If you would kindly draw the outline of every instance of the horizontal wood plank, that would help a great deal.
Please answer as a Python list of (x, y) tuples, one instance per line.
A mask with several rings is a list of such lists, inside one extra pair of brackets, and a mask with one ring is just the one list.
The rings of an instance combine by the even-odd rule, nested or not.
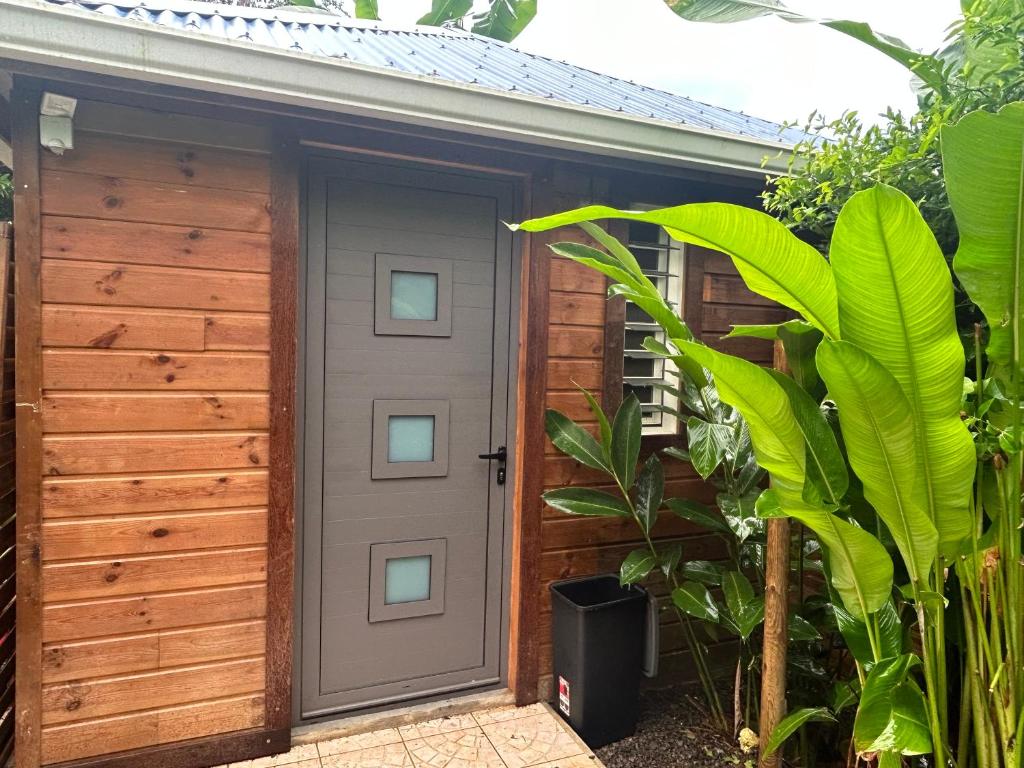
[(42, 337), (44, 346), (59, 347), (81, 347), (101, 349), (131, 349), (200, 351), (205, 348), (205, 317), (199, 313), (142, 310), (123, 308), (113, 309), (47, 304), (42, 309)]
[(269, 310), (269, 275), (257, 273), (243, 273), (156, 266), (52, 259), (44, 259), (42, 266), (42, 289), (44, 302), (108, 306), (241, 311), (248, 312)]
[(246, 693), (261, 693), (265, 686), (265, 664), (261, 658), (220, 662), (206, 665), (94, 680), (83, 683), (71, 682), (44, 685), (42, 695), (42, 713), (44, 726), (189, 703), (210, 698), (211, 691), (218, 696), (228, 696)]
[(548, 354), (552, 357), (563, 357), (603, 359), (604, 351), (604, 329), (572, 326), (550, 326), (548, 336)]
[(269, 197), (266, 193), (217, 189), (112, 177), (88, 173), (75, 173), (51, 170), (42, 172), (42, 213), (46, 214), (98, 218), (111, 220), (174, 224), (266, 233), (270, 231)]
[(42, 492), (42, 511), (44, 519), (163, 511), (266, 506), (268, 491), (268, 472), (264, 469), (176, 474), (109, 476), (82, 478), (44, 478)]
[(607, 282), (605, 277), (601, 273), (577, 263), (564, 258), (552, 258), (550, 266), (550, 290), (557, 291), (579, 293), (588, 293), (605, 295)]
[(265, 698), (261, 695), (250, 695), (113, 717), (99, 720), (53, 726), (44, 729), (42, 736), (43, 764), (62, 762), (98, 755), (258, 727), (264, 723)]
[(47, 216), (42, 218), (41, 241), (43, 259), (67, 259), (125, 264), (269, 273), (270, 247), (269, 234), (196, 227), (110, 221), (101, 219)]
[(763, 306), (778, 306), (775, 302), (749, 290), (742, 278), (737, 275), (726, 275), (710, 273), (706, 273), (704, 277), (703, 292), (703, 299), (705, 303), (738, 303)]
[(43, 473), (54, 476), (244, 468), (267, 467), (269, 457), (269, 436), (264, 432), (173, 432), (169, 433), (131, 433), (72, 435), (46, 435), (43, 441)]
[(251, 314), (219, 313), (217, 314), (207, 314), (205, 324), (205, 345), (207, 350), (239, 350), (268, 351), (270, 347), (270, 314)]
[(239, 621), (264, 617), (266, 609), (266, 585), (247, 585), (243, 586), (144, 596), (107, 599), (43, 606), (43, 643), (104, 637), (113, 633), (137, 633), (160, 629), (179, 628), (221, 622)]
[(553, 325), (577, 325), (597, 327), (603, 327), (605, 319), (606, 298), (602, 295), (575, 293), (552, 291), (550, 295), (549, 316), (549, 322)]
[(143, 672), (229, 659), (258, 656), (265, 652), (265, 620), (244, 622), (181, 630), (170, 630), (98, 640), (48, 644), (43, 651), (43, 682), (48, 683), (111, 676), (134, 672)]
[(41, 167), (47, 170), (87, 173), (165, 183), (269, 193), (269, 158), (266, 154), (230, 150), (191, 144), (132, 139), (82, 131), (76, 133), (74, 151), (59, 156), (52, 153), (41, 154)]
[(603, 384), (602, 376), (603, 364), (601, 360), (585, 359), (549, 359), (547, 363), (547, 390), (552, 391), (562, 390), (578, 392), (578, 387), (583, 387), (589, 389), (599, 389)]
[(263, 353), (192, 353), (97, 350), (50, 350), (43, 352), (43, 387), (48, 390), (122, 390), (139, 389), (266, 390), (269, 383), (269, 357)]
[(85, 558), (265, 544), (267, 540), (267, 509), (256, 509), (159, 515), (125, 516), (51, 521), (44, 523), (42, 535), (42, 554), (44, 562), (77, 558)]
[(266, 430), (269, 425), (269, 396), (265, 393), (199, 393), (149, 392), (79, 393), (50, 393), (44, 396), (41, 408), (44, 433), (81, 432), (188, 430)]
[(78, 562), (49, 563), (43, 567), (43, 600), (47, 603), (93, 598), (145, 594), (168, 591), (179, 591), (196, 588), (261, 582), (266, 579), (266, 548), (259, 547), (233, 550), (215, 550)]

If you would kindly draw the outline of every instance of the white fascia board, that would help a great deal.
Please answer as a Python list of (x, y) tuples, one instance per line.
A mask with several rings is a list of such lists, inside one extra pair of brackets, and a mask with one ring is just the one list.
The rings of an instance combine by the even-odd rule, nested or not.
[(786, 145), (691, 126), (615, 114), (596, 109), (360, 65), (353, 62), (276, 49), (102, 15), (73, 7), (57, 6), (37, 0), (0, 0), (0, 56), (15, 60), (290, 105), (460, 131), (593, 154), (755, 176), (784, 171)]

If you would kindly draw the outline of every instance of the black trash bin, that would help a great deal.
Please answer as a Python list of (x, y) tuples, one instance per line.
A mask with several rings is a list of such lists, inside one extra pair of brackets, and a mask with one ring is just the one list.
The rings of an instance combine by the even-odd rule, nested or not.
[(610, 574), (556, 582), (551, 585), (554, 679), (557, 688), (558, 710), (590, 747), (596, 748), (632, 735), (636, 726), (639, 704), (639, 690), (645, 652), (645, 626), (648, 609), (648, 591), (638, 586), (621, 587), (617, 575)]

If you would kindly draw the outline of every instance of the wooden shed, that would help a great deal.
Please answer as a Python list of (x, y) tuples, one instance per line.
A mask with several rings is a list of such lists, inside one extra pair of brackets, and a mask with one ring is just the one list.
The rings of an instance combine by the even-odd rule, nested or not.
[[(298, 725), (488, 689), (511, 691), (520, 704), (550, 695), (549, 583), (558, 578), (614, 570), (636, 534), (619, 520), (562, 518), (541, 506), (543, 488), (602, 480), (553, 450), (543, 433), (546, 407), (587, 420), (577, 383), (614, 408), (626, 387), (653, 405), (664, 370), (633, 351), (647, 329), (634, 308), (606, 300), (604, 278), (550, 254), (546, 243), (580, 236), (576, 230), (530, 237), (512, 234), (502, 223), (594, 202), (646, 207), (716, 199), (757, 205), (764, 156), (778, 153), (791, 137), (772, 124), (523, 52), (458, 30), (393, 28), (334, 16), (167, 1), (0, 0), (0, 134), (14, 152), (15, 387), (4, 376), (4, 403), (15, 399), (17, 504), (4, 495), (1, 564), (17, 555), (16, 700), (11, 671), (14, 605), (9, 583), (0, 592), (0, 737), (16, 740), (18, 768), (52, 765), (114, 768), (207, 766), (286, 751)], [(774, 322), (782, 311), (748, 293), (724, 256), (678, 244), (640, 226), (619, 228), (702, 339), (766, 362), (772, 350), (755, 341), (719, 341), (731, 323)], [(721, 554), (714, 539), (674, 517), (660, 525), (663, 535), (685, 540), (686, 557), (712, 559)], [(709, 500), (712, 491), (679, 462), (667, 464), (671, 494)], [(680, 442), (679, 425), (650, 408), (646, 450)], [(664, 632), (662, 670), (686, 671), (679, 638)]]

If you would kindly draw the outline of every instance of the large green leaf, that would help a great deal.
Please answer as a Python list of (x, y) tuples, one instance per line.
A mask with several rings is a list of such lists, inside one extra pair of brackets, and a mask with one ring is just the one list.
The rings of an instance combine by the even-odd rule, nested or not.
[(732, 441), (732, 429), (729, 425), (710, 423), (696, 417), (691, 417), (686, 421), (687, 433), (687, 442), (691, 463), (703, 479), (707, 479), (718, 467)]
[(604, 206), (592, 206), (524, 222), (517, 227), (529, 231), (542, 231), (581, 222), (613, 218), (643, 221), (663, 226), (676, 240), (717, 250), (730, 256), (750, 289), (797, 311), (829, 337), (839, 338), (839, 331), (835, 287), (829, 265), (817, 250), (797, 237), (773, 217), (748, 207), (721, 203), (697, 203), (644, 212), (625, 211)]
[(671, 498), (664, 501), (667, 507), (677, 516), (701, 526), (715, 533), (730, 534), (731, 530), (721, 516), (702, 503), (686, 499)]
[(637, 583), (645, 579), (658, 564), (658, 557), (648, 549), (637, 549), (630, 552), (620, 567), (620, 584), (624, 586)]
[(656, 454), (652, 454), (644, 464), (636, 481), (636, 495), (634, 504), (638, 519), (645, 532), (650, 533), (657, 519), (658, 512), (662, 504), (664, 488), (664, 475), (662, 466)]
[(783, 5), (780, 0), (665, 0), (668, 6), (681, 17), (690, 21), (720, 23), (729, 23), (773, 15), (790, 22), (801, 23), (815, 22), (838, 31), (866, 44), (907, 67), (931, 88), (940, 93), (946, 91), (942, 62), (934, 56), (913, 50), (898, 38), (874, 31), (867, 23), (844, 20), (817, 19), (795, 12)]
[(356, 0), (355, 6), (356, 18), (360, 19), (375, 20), (379, 20), (378, 0)]
[(463, 18), (472, 10), (473, 0), (433, 0), (430, 11), (420, 18), (417, 23), (421, 25), (432, 26), (440, 26), (446, 22)]
[(746, 421), (758, 463), (769, 472), (773, 486), (771, 497), (784, 513), (799, 520), (816, 532), (833, 557), (833, 584), (850, 612), (862, 618), (878, 609), (888, 598), (892, 585), (892, 562), (884, 547), (871, 535), (822, 508), (815, 508), (804, 501), (806, 443), (785, 391), (772, 375), (757, 365), (694, 343), (681, 343), (682, 350), (713, 373), (721, 400), (739, 410)]
[(1007, 104), (996, 114), (980, 111), (969, 114), (954, 125), (944, 126), (941, 134), (942, 158), (949, 199), (957, 224), (960, 240), (953, 264), (958, 278), (973, 301), (982, 309), (989, 324), (990, 334), (987, 352), (991, 359), (1004, 365), (1011, 364), (1014, 335), (1021, 341), (1021, 329), (1013, 327), (1012, 318), (1024, 316), (1020, 309), (1024, 296), (1024, 130), (1024, 103)]
[(783, 718), (772, 732), (766, 744), (761, 752), (761, 757), (766, 758), (770, 756), (794, 733), (807, 722), (837, 722), (834, 716), (825, 706), (815, 708), (805, 708), (794, 711)]
[(559, 411), (548, 409), (545, 416), (545, 425), (547, 434), (556, 448), (583, 464), (589, 467), (607, 472), (611, 471), (604, 449), (592, 435)]
[(719, 619), (719, 609), (705, 585), (693, 581), (689, 581), (672, 591), (672, 597), (674, 604), (682, 611), (697, 618), (716, 623)]
[(744, 574), (738, 571), (729, 571), (724, 574), (722, 584), (724, 598), (731, 618), (738, 629), (740, 637), (746, 640), (756, 628), (764, 620), (764, 596), (755, 596), (752, 585)]
[(890, 598), (875, 614), (875, 626), (877, 630), (877, 639), (879, 647), (877, 657), (871, 643), (865, 623), (852, 615), (839, 604), (832, 604), (832, 610), (838, 627), (851, 653), (860, 664), (868, 669), (880, 658), (886, 658), (903, 654), (903, 627), (894, 603)]
[(536, 15), (537, 7), (537, 0), (491, 0), (490, 8), (485, 12), (475, 16), (472, 31), (481, 35), (506, 42), (510, 42), (521, 33)]
[(639, 456), (642, 428), (642, 416), (640, 404), (635, 395), (631, 393), (621, 404), (612, 422), (612, 442), (610, 448), (610, 455), (612, 468), (623, 489), (629, 490), (633, 486)]
[(854, 740), (858, 754), (871, 754), (881, 752), (893, 752), (906, 755), (926, 754), (932, 751), (932, 746), (924, 697), (920, 689), (909, 674), (911, 669), (920, 662), (914, 655), (906, 654), (878, 662), (869, 673), (863, 689), (854, 727)]
[(543, 500), (551, 507), (563, 513), (584, 516), (619, 517), (631, 517), (631, 512), (628, 506), (621, 498), (599, 490), (580, 487), (571, 487), (547, 491), (542, 496)]
[(938, 534), (926, 510), (926, 500), (911, 406), (895, 378), (870, 355), (852, 343), (825, 341), (818, 349), (818, 367), (838, 408), (843, 437), (850, 463), (863, 485), (865, 497), (885, 523), (900, 550), (912, 580), (924, 589), (937, 553)]
[(948, 268), (936, 240), (915, 205), (905, 194), (891, 187), (880, 185), (854, 195), (837, 218), (830, 254), (837, 287), (842, 338), (860, 347), (895, 378), (909, 405), (916, 434), (913, 461), (922, 474), (923, 507), (938, 532), (941, 551), (952, 559), (960, 542), (970, 533), (972, 521), (968, 506), (976, 461), (972, 439), (960, 416), (964, 362), (963, 347), (957, 332), (953, 301), (953, 287)]

